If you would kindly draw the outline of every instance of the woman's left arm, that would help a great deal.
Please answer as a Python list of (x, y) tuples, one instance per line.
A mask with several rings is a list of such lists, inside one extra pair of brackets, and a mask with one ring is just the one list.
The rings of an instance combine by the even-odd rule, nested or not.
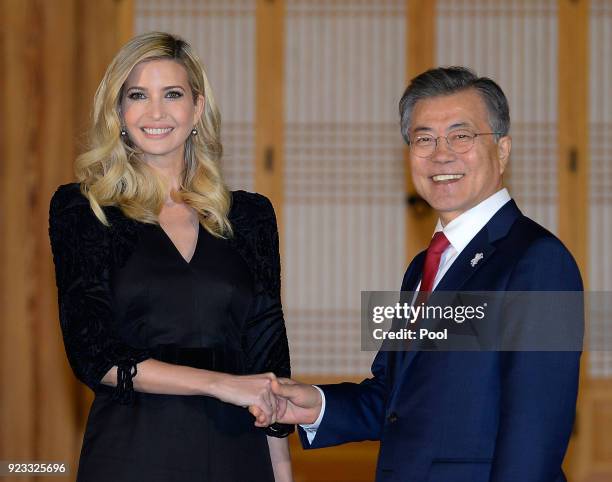
[[(243, 345), (246, 353), (249, 372), (253, 374), (271, 372), (280, 377), (290, 377), (291, 372), (288, 342), (281, 302), (279, 241), (277, 224), (273, 207), (268, 199), (260, 195), (248, 194), (251, 199), (234, 199), (241, 204), (243, 213), (249, 211), (248, 222), (234, 224), (238, 237), (242, 238), (242, 246), (250, 246), (248, 257), (256, 279), (257, 293), (250, 307), (244, 331)], [(292, 481), (288, 441), (286, 437), (294, 431), (295, 426), (276, 423), (265, 429), (276, 479), (278, 481)]]
[(267, 438), (275, 480), (275, 482), (293, 482), (291, 462), (290, 456), (288, 439), (287, 437), (283, 438), (272, 437), (268, 436)]

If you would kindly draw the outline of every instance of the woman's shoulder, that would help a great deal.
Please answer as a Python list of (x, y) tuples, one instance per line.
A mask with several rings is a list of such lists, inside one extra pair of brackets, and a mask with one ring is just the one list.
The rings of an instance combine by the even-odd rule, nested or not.
[(50, 200), (49, 217), (50, 226), (73, 226), (78, 232), (96, 232), (101, 234), (109, 232), (118, 233), (131, 230), (139, 223), (126, 217), (117, 206), (104, 206), (100, 208), (105, 215), (107, 223), (103, 222), (95, 213), (88, 198), (83, 194), (79, 183), (60, 184)]
[(95, 253), (98, 258), (102, 257), (103, 251), (108, 254), (112, 251), (114, 261), (120, 266), (125, 263), (138, 244), (144, 224), (127, 217), (122, 213), (121, 209), (115, 206), (106, 206), (101, 208), (105, 215), (108, 224), (104, 224), (96, 215), (91, 206), (88, 198), (83, 195), (78, 183), (60, 185), (53, 195), (51, 200), (49, 218), (49, 234), (53, 245), (78, 245), (85, 248), (88, 253)]
[(270, 201), (266, 196), (256, 193), (248, 192), (243, 190), (231, 191), (232, 199), (229, 215), (230, 222), (235, 222), (238, 220), (246, 221), (252, 224), (255, 223), (267, 222), (265, 221), (276, 223), (274, 209)]
[(280, 294), (280, 267), (278, 230), (273, 206), (267, 197), (259, 194), (242, 191), (233, 191), (232, 196), (232, 204), (229, 215), (229, 219), (233, 229), (233, 235), (230, 242), (235, 246), (249, 266), (256, 279), (258, 289), (262, 289), (275, 296)]
[(82, 194), (79, 183), (71, 183), (59, 186), (51, 198), (49, 213), (49, 234), (53, 245), (59, 245), (63, 243), (74, 244), (82, 244), (86, 240), (100, 242), (107, 237), (107, 230), (103, 223), (98, 219), (91, 208), (89, 200)]
[[(59, 186), (56, 190), (51, 199), (50, 206), (50, 219), (70, 217), (68, 218), (78, 217), (80, 224), (85, 223), (92, 223), (102, 228), (104, 225), (95, 214), (88, 198), (83, 194), (79, 183), (67, 183)], [(115, 206), (103, 206), (101, 208), (110, 224), (122, 224), (129, 221), (121, 212), (119, 208)]]
[(73, 234), (80, 233), (85, 233), (101, 235), (105, 232), (103, 223), (97, 218), (92, 209), (89, 200), (82, 194), (79, 183), (61, 184), (52, 196), (49, 209), (49, 226), (51, 236), (69, 232)]
[(60, 215), (60, 214), (67, 210), (76, 209), (81, 209), (85, 206), (89, 206), (89, 200), (82, 194), (79, 183), (67, 183), (59, 186), (51, 198), (50, 209), (50, 216)]

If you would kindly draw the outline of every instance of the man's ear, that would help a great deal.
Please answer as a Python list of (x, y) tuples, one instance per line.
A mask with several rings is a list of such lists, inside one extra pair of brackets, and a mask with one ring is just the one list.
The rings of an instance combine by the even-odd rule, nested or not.
[(497, 152), (499, 163), (500, 175), (504, 173), (510, 156), (511, 148), (512, 141), (510, 136), (504, 136), (499, 139), (497, 143)]

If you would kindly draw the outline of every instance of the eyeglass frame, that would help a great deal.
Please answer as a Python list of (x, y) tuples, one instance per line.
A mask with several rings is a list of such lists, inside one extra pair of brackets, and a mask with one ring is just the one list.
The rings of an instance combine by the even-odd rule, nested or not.
[[(470, 151), (474, 145), (475, 139), (480, 136), (487, 135), (501, 135), (504, 133), (496, 132), (487, 132), (475, 133), (468, 129), (456, 129), (447, 135), (443, 136), (432, 137), (435, 142), (432, 152), (430, 154), (423, 156), (415, 153), (415, 155), (421, 158), (428, 158), (434, 155), (436, 150), (438, 146), (438, 140), (443, 137), (446, 141), (448, 149), (456, 154), (464, 154)], [(472, 143), (466, 150), (459, 152), (453, 149), (450, 144), (448, 137), (452, 133), (459, 131), (465, 131), (473, 134), (471, 135)], [(412, 140), (408, 140), (408, 145), (412, 148)]]

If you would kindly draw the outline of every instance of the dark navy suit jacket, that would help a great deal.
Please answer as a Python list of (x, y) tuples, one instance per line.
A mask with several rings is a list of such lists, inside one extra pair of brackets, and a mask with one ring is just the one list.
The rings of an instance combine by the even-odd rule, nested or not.
[[(322, 386), (326, 399), (326, 411), (312, 444), (308, 443), (304, 431), (299, 429), (304, 448), (316, 448), (363, 440), (377, 440), (381, 442), (376, 474), (376, 481), (411, 482), (560, 482), (566, 480), (561, 467), (573, 425), (578, 384), (580, 351), (519, 351), (443, 352), (427, 351), (389, 352), (379, 351), (371, 368), (373, 377), (359, 384), (349, 383)], [(514, 201), (509, 201), (494, 216), (460, 254), (435, 290), (492, 291), (582, 291), (582, 281), (574, 259), (558, 239), (539, 225), (521, 214)], [(421, 252), (412, 262), (403, 278), (402, 291), (415, 290), (421, 275), (425, 252)], [(474, 267), (470, 261), (476, 253), (483, 253), (483, 259)], [(582, 330), (582, 313), (576, 321)]]

